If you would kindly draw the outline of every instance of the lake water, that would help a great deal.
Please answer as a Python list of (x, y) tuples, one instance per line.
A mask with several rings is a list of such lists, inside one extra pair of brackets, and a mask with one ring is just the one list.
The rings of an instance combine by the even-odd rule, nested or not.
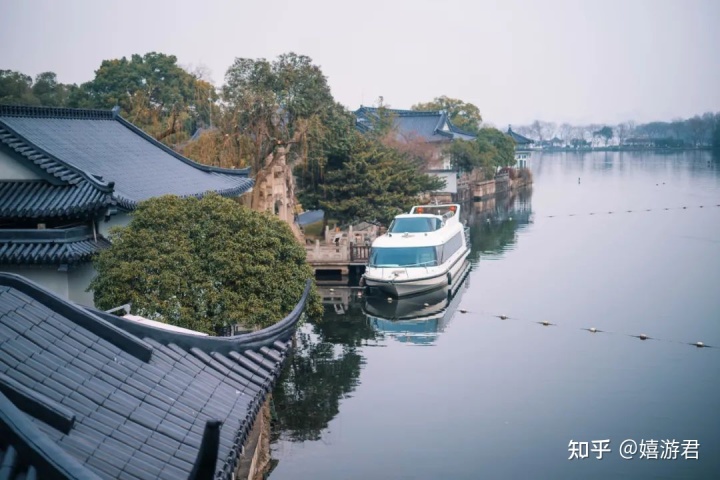
[[(705, 152), (667, 153), (533, 154), (533, 190), (477, 207), (471, 219), (474, 267), (446, 310), (424, 322), (387, 321), (377, 317), (404, 317), (413, 305), (366, 305), (353, 289), (324, 290), (329, 303), (323, 321), (305, 325), (298, 335), (298, 349), (274, 392), (276, 426), (271, 452), (276, 464), (270, 479), (513, 479), (536, 478), (573, 479), (720, 478), (720, 347), (720, 308), (720, 165)], [(653, 457), (653, 440), (657, 442), (657, 459), (645, 458), (622, 459), (618, 448), (624, 440), (644, 441), (646, 456)], [(588, 458), (570, 460), (570, 441), (589, 442)], [(416, 305), (429, 315), (449, 302), (428, 297)], [(594, 440), (610, 440), (601, 460), (592, 449)], [(685, 440), (697, 440), (699, 448), (687, 447), (686, 456), (697, 452), (698, 460), (682, 458)], [(673, 456), (672, 440), (678, 441), (677, 459), (660, 459), (661, 454)], [(690, 346), (699, 340), (714, 348)]]

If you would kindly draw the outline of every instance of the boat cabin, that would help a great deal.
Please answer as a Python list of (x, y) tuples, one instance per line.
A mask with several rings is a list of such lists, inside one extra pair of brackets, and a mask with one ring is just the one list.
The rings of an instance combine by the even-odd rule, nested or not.
[(449, 219), (456, 215), (458, 209), (456, 205), (432, 205), (430, 206), (414, 206), (411, 210), (409, 214), (399, 215), (395, 217), (388, 230), (388, 233), (424, 233), (437, 231), (443, 227)]

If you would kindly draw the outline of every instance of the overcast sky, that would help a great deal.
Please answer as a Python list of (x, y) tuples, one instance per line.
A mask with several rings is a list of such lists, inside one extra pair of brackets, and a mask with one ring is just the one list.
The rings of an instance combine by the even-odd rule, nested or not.
[(720, 0), (448, 0), (444, 1), (406, 0), (307, 0), (201, 1), (0, 0), (0, 69), (18, 70), (33, 76), (44, 71), (55, 71), (62, 83), (79, 83), (92, 79), (102, 60), (153, 51), (176, 55), (184, 67), (206, 66), (218, 86), (235, 57), (269, 58), (291, 51), (310, 56), (327, 76), (335, 98), (351, 109), (376, 103), (380, 95), (392, 108), (406, 108), (444, 94), (478, 105), (485, 121), (504, 127), (509, 123), (522, 124), (538, 119), (559, 122), (606, 122), (668, 120), (720, 109)]

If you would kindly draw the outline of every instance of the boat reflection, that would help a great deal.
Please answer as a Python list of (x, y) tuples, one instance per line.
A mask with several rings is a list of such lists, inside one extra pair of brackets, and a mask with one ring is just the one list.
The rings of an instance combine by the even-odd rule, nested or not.
[(401, 342), (417, 345), (432, 345), (447, 326), (454, 314), (464, 292), (469, 286), (469, 280), (470, 262), (466, 262), (459, 276), (460, 280), (452, 285), (421, 294), (409, 297), (393, 298), (380, 294), (366, 295), (363, 310), (369, 323), (377, 332)]

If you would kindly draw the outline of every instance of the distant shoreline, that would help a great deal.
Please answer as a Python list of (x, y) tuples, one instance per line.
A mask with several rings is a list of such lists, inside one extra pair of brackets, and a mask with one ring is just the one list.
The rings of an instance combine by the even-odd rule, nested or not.
[(698, 147), (646, 147), (610, 146), (608, 147), (588, 147), (584, 148), (562, 147), (552, 147), (537, 149), (518, 150), (518, 152), (536, 152), (543, 153), (548, 152), (552, 153), (559, 152), (572, 152), (576, 153), (581, 152), (595, 152), (599, 151), (622, 152), (635, 152), (639, 151), (658, 152), (672, 152), (695, 151), (712, 151), (712, 147), (708, 146)]

